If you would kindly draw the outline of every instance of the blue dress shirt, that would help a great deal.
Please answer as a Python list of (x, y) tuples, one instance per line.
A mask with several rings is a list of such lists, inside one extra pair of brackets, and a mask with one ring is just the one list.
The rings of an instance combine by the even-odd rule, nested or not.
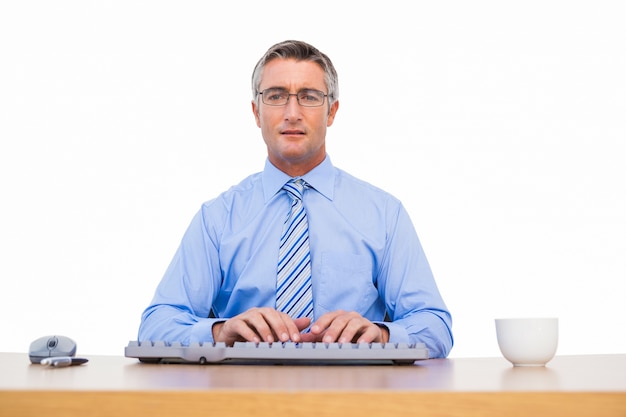
[[(316, 318), (327, 312), (338, 310), (355, 311), (375, 323), (382, 323), (386, 313), (391, 322), (383, 323), (389, 328), (389, 342), (425, 343), (432, 357), (446, 357), (452, 346), (451, 317), (441, 296), (413, 225), (406, 210), (398, 200), (389, 194), (334, 167), (327, 155), (325, 161), (302, 177), (311, 187), (304, 192), (303, 200), (308, 218), (312, 269), (314, 312)], [(158, 286), (151, 304), (143, 313), (138, 336), (140, 340), (178, 341), (184, 343), (213, 341), (211, 328), (214, 323), (234, 316), (254, 307), (275, 307), (275, 301), (278, 249), (283, 224), (291, 206), (290, 197), (280, 188), (291, 178), (267, 161), (264, 171), (250, 176), (218, 197), (203, 204), (186, 231), (175, 255)]]

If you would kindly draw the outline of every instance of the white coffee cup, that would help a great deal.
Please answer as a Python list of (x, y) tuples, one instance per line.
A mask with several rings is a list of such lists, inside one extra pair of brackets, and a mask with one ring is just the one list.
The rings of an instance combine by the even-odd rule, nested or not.
[(543, 366), (551, 360), (555, 355), (558, 343), (558, 318), (500, 318), (495, 320), (497, 340), (502, 355), (515, 366)]

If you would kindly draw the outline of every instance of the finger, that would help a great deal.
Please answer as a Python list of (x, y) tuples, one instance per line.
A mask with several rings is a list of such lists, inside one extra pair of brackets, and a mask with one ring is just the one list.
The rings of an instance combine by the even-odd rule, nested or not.
[[(277, 339), (282, 342), (293, 341), (298, 342), (300, 338), (300, 330), (306, 328), (307, 325), (303, 327), (302, 319), (293, 319), (287, 314), (274, 310), (274, 314), (272, 314), (268, 321), (273, 331), (277, 335)], [(305, 323), (311, 320), (304, 318)]]
[(338, 315), (329, 326), (324, 335), (323, 341), (329, 343), (333, 342), (346, 343), (355, 343), (361, 339), (365, 342), (369, 342), (374, 339), (380, 336), (380, 332), (376, 325), (364, 318), (359, 314), (355, 312), (350, 312), (344, 314)]
[(317, 319), (315, 323), (311, 326), (310, 333), (317, 335), (322, 335), (322, 333), (326, 332), (329, 326), (340, 316), (347, 313), (341, 310), (330, 312), (324, 314)]
[(298, 342), (300, 339), (300, 331), (306, 328), (310, 323), (310, 319), (306, 318), (296, 319), (297, 322), (288, 315), (271, 308), (264, 308), (259, 310), (260, 316), (255, 316), (253, 321), (250, 324), (255, 327), (256, 331), (263, 340), (269, 342), (279, 341), (284, 342), (291, 340)]
[(387, 341), (388, 332), (387, 327), (376, 324), (361, 316), (354, 318), (348, 322), (339, 338), (340, 342), (346, 342), (350, 341), (353, 343), (382, 343)]
[[(326, 324), (326, 328), (322, 330), (324, 334), (322, 340), (322, 341), (326, 343), (340, 342), (345, 343), (350, 342), (355, 331), (349, 328), (347, 329), (348, 324), (353, 320), (362, 318), (361, 316), (354, 312), (349, 312), (339, 311), (322, 318), (324, 319), (315, 323), (319, 326), (319, 330), (321, 330), (322, 326)], [(329, 324), (327, 320), (331, 320)]]
[(224, 322), (224, 325), (220, 328), (220, 333), (215, 340), (224, 342), (228, 345), (233, 345), (234, 342), (239, 341), (252, 341), (257, 343), (261, 341), (255, 330), (251, 328), (245, 320), (240, 317), (234, 317)]
[(355, 343), (366, 343), (383, 342), (382, 329), (377, 325), (373, 323), (369, 322), (360, 335), (357, 332)]
[(322, 342), (323, 333), (322, 335), (316, 335), (310, 332), (305, 332), (307, 333), (301, 333), (299, 342), (303, 342), (307, 343), (310, 342)]
[(311, 319), (310, 319), (306, 317), (300, 317), (302, 318), (297, 318), (293, 320), (294, 323), (299, 331), (302, 331), (306, 329), (311, 323)]
[(338, 324), (339, 322), (337, 319), (329, 329), (333, 333), (337, 332), (336, 341), (340, 343), (348, 343), (355, 342), (358, 337), (361, 336), (366, 329), (369, 321), (364, 320), (361, 316), (355, 317), (351, 315), (349, 316), (341, 316), (342, 319), (347, 319), (345, 322), (341, 321), (341, 329)]
[(258, 311), (253, 314), (246, 315), (245, 322), (247, 327), (254, 331), (260, 340), (261, 341), (272, 343), (275, 339), (275, 334), (267, 320), (266, 315)]
[(222, 329), (222, 338), (226, 338), (226, 341), (231, 344), (237, 341), (249, 341), (257, 343), (262, 341), (273, 342), (275, 336), (267, 322), (265, 317), (271, 313), (272, 309), (258, 308), (253, 308), (226, 321)]

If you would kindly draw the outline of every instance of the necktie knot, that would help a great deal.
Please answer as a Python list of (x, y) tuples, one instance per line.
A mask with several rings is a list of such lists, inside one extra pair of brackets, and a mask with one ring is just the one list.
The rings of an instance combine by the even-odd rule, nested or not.
[(284, 185), (282, 189), (286, 190), (288, 194), (292, 200), (302, 200), (304, 189), (306, 185), (305, 181), (301, 179), (291, 180)]

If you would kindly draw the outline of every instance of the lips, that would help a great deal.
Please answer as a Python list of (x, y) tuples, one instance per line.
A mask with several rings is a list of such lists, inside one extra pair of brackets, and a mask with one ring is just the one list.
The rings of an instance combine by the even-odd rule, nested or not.
[(286, 135), (303, 135), (304, 133), (305, 132), (301, 130), (289, 129), (287, 130), (285, 130), (281, 131), (281, 134)]

